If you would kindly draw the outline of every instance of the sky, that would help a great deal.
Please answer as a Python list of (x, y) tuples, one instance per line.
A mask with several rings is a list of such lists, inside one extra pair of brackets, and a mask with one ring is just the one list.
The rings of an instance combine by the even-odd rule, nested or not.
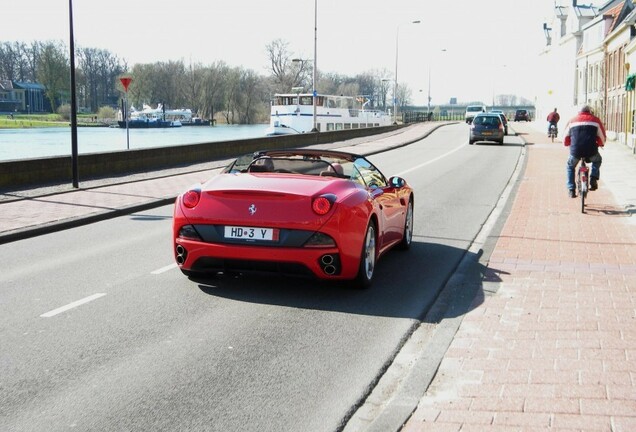
[[(489, 105), (495, 94), (513, 94), (533, 100), (535, 96), (533, 65), (545, 44), (542, 23), (552, 21), (555, 0), (403, 0), (399, 2), (372, 0), (280, 0), (273, 2), (258, 0), (154, 0), (150, 2), (138, 0), (72, 0), (75, 47), (104, 48), (130, 64), (175, 60), (206, 65), (222, 60), (230, 66), (243, 66), (264, 75), (269, 75), (266, 45), (277, 39), (287, 42), (292, 57), (313, 59), (315, 34), (317, 42), (316, 58), (319, 71), (353, 76), (370, 71), (385, 71), (387, 79), (394, 79), (397, 71), (398, 83), (411, 88), (413, 104), (425, 105), (429, 89), (433, 104), (447, 103), (452, 96), (460, 102), (481, 101)], [(69, 0), (0, 0), (3, 18), (0, 28), (0, 42), (62, 40), (69, 46)], [(568, 4), (569, 0), (556, 0), (557, 4)]]

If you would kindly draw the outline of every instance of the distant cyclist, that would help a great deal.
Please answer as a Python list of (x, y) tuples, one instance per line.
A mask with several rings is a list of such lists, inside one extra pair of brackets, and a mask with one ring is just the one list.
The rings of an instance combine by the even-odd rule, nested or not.
[(569, 121), (564, 132), (564, 145), (570, 147), (570, 155), (566, 163), (567, 186), (570, 197), (576, 198), (574, 175), (575, 168), (580, 159), (584, 158), (592, 164), (590, 179), (590, 190), (596, 190), (598, 187), (598, 180), (600, 176), (600, 167), (602, 163), (602, 158), (598, 151), (599, 147), (603, 147), (606, 140), (606, 134), (605, 129), (600, 119), (594, 115), (592, 110), (588, 105), (584, 105), (580, 110), (578, 114)]
[(553, 124), (554, 125), (556, 129), (558, 123), (560, 119), (560, 116), (557, 111), (557, 108), (554, 108), (554, 111), (549, 113), (547, 117), (548, 125), (548, 136), (550, 133), (550, 128)]

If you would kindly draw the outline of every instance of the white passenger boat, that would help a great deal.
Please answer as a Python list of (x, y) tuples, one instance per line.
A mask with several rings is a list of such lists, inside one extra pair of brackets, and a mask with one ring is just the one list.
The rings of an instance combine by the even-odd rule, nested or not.
[[(391, 115), (383, 111), (364, 109), (370, 101), (362, 97), (357, 98), (345, 96), (322, 95), (318, 94), (316, 98), (316, 129), (320, 132), (386, 126), (391, 125)], [(313, 98), (311, 93), (292, 93), (288, 94), (276, 94), (272, 100), (270, 124), (266, 131), (266, 135), (284, 135), (311, 132), (314, 126), (313, 111)]]

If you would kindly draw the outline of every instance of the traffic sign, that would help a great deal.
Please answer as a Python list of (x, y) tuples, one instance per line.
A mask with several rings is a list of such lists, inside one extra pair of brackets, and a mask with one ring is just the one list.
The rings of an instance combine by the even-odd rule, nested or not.
[(132, 81), (132, 78), (128, 77), (121, 77), (120, 80), (126, 92), (128, 91), (128, 87)]

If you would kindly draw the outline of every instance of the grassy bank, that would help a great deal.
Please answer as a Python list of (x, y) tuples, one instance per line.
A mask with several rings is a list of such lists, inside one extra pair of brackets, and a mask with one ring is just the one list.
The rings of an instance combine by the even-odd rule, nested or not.
[[(40, 114), (36, 115), (20, 114), (16, 114), (12, 115), (4, 115), (0, 116), (0, 129), (40, 128), (45, 127), (68, 127), (71, 121), (63, 119), (59, 114)], [(78, 115), (77, 121), (79, 126), (94, 126), (98, 125), (94, 120), (94, 115)]]

